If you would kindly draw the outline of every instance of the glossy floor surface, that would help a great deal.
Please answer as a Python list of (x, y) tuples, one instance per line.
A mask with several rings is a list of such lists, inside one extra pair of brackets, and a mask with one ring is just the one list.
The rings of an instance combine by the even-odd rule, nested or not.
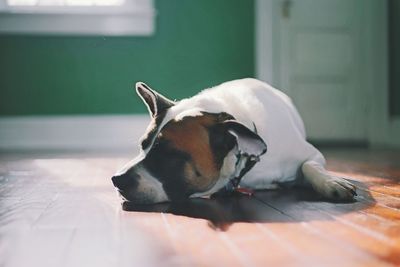
[(0, 158), (0, 266), (20, 267), (31, 266), (199, 266), (400, 266), (400, 151), (356, 150), (340, 149), (324, 151), (329, 163), (328, 168), (334, 174), (353, 180), (358, 186), (357, 202), (351, 203), (329, 203), (315, 196), (311, 191), (303, 189), (284, 189), (272, 191), (257, 192), (254, 197), (236, 196), (208, 200), (198, 199), (179, 204), (162, 204), (146, 207), (133, 206), (128, 203), (122, 205), (109, 179), (114, 172), (128, 160), (127, 156), (75, 154), (2, 154)]

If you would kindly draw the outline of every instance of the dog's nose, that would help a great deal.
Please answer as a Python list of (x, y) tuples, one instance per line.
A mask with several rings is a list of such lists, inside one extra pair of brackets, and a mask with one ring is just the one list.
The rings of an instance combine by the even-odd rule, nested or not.
[(125, 175), (120, 175), (118, 176), (113, 176), (111, 179), (115, 187), (116, 187), (120, 189), (122, 189), (126, 187), (127, 183), (127, 178), (123, 176)]
[(112, 182), (113, 182), (114, 186), (121, 190), (126, 190), (124, 189), (131, 188), (137, 186), (139, 175), (135, 174), (137, 173), (130, 172), (129, 173), (125, 173), (121, 175), (116, 175), (111, 178)]

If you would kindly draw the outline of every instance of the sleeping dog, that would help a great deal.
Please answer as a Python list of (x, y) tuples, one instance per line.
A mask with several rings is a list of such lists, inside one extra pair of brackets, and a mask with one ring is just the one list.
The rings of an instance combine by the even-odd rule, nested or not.
[(282, 92), (259, 80), (247, 78), (228, 82), (206, 90), (190, 98), (176, 102), (168, 99), (141, 82), (136, 83), (136, 91), (146, 105), (151, 116), (151, 122), (140, 142), (140, 154), (130, 162), (112, 178), (113, 184), (124, 199), (139, 204), (147, 204), (170, 201), (181, 201), (188, 198), (209, 196), (217, 192), (234, 190), (239, 187), (254, 189), (273, 189), (282, 184), (290, 184), (299, 183), (310, 186), (318, 193), (327, 199), (343, 201), (353, 200), (357, 190), (348, 180), (330, 175), (325, 169), (325, 160), (322, 154), (307, 141), (303, 122), (290, 98)]

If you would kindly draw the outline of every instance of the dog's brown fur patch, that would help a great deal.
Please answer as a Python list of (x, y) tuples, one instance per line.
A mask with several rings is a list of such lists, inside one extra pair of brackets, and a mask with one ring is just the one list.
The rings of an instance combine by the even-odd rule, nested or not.
[(219, 176), (219, 170), (217, 165), (215, 162), (213, 153), (210, 146), (209, 134), (207, 128), (211, 126), (217, 122), (215, 116), (209, 115), (203, 115), (201, 116), (184, 118), (178, 121), (172, 121), (161, 131), (161, 135), (172, 144), (173, 147), (190, 155), (193, 161), (193, 164), (187, 162), (184, 168), (185, 176), (187, 182), (198, 190), (205, 190), (211, 186), (212, 186)]

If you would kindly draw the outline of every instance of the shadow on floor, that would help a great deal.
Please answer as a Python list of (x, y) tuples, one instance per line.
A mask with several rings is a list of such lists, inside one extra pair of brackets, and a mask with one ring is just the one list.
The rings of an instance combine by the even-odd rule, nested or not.
[[(299, 222), (315, 220), (333, 220), (335, 216), (364, 209), (375, 204), (375, 201), (367, 190), (358, 190), (358, 195), (355, 202), (347, 203), (333, 203), (319, 197), (312, 189), (302, 188), (292, 188), (286, 189), (257, 191), (253, 196), (246, 196), (237, 193), (226, 197), (216, 197), (209, 199), (196, 198), (184, 202), (174, 203), (162, 203), (151, 205), (139, 205), (128, 202), (124, 202), (122, 205), (124, 211), (147, 212), (161, 212), (208, 220), (210, 225), (213, 229), (225, 231), (234, 223), (239, 222)], [(367, 187), (357, 182), (353, 181), (353, 183), (363, 188)]]

